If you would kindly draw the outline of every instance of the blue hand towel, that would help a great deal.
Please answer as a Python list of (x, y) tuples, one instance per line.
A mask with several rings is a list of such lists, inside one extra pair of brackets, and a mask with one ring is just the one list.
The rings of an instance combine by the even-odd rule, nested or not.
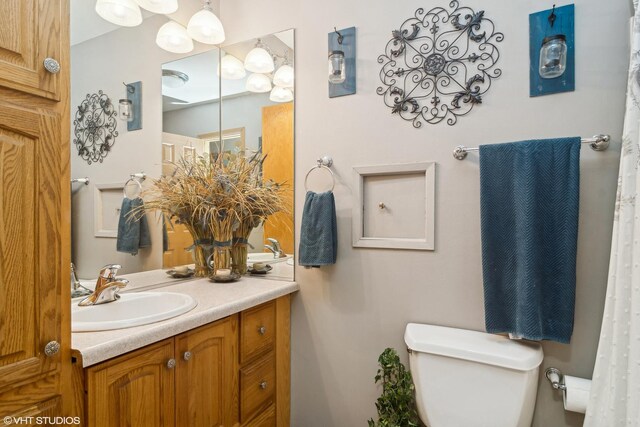
[(151, 246), (150, 235), (146, 214), (130, 215), (133, 210), (144, 205), (142, 198), (129, 199), (126, 196), (123, 200), (120, 212), (118, 227), (117, 242), (116, 248), (118, 252), (129, 253), (132, 255), (137, 255), (138, 249)]
[(574, 137), (480, 146), (481, 224), (485, 315), (486, 331), (492, 333), (509, 333), (529, 340), (551, 340), (569, 344), (573, 328), (576, 278), (576, 263), (579, 197), (579, 174), (580, 138)]
[(299, 264), (305, 266), (318, 267), (324, 265), (335, 264), (337, 257), (337, 228), (334, 196), (332, 192), (317, 193), (309, 191), (306, 195), (302, 219), (299, 250)]

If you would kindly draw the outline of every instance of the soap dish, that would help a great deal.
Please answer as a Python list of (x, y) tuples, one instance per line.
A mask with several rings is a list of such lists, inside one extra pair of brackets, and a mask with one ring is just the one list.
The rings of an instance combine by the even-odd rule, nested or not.
[(195, 271), (195, 269), (191, 268), (189, 268), (185, 271), (176, 271), (175, 269), (171, 269), (165, 272), (169, 275), (173, 278), (188, 278), (194, 275)]
[(232, 273), (229, 275), (221, 276), (217, 275), (213, 275), (209, 277), (210, 280), (214, 282), (222, 282), (220, 283), (229, 282), (234, 282), (240, 279), (241, 275), (237, 273)]
[(253, 275), (262, 275), (266, 274), (274, 268), (271, 265), (267, 264), (263, 269), (257, 270), (252, 267), (248, 269), (248, 272)]

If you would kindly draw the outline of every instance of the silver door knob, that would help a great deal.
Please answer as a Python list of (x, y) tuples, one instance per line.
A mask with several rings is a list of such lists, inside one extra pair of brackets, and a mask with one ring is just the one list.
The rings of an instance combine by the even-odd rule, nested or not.
[(267, 387), (267, 383), (266, 381), (262, 381), (259, 385), (260, 389), (265, 390)]
[(49, 72), (53, 74), (57, 74), (60, 70), (61, 69), (60, 65), (58, 61), (52, 58), (49, 57), (45, 59), (43, 63), (46, 70)]
[(171, 369), (175, 368), (176, 364), (176, 360), (172, 358), (168, 360), (166, 364), (167, 368)]
[(266, 331), (266, 328), (264, 326), (260, 326), (258, 329), (258, 333), (261, 335), (265, 335)]
[(45, 345), (44, 352), (46, 356), (50, 357), (55, 355), (59, 352), (60, 348), (60, 344), (56, 341), (51, 341)]
[(183, 358), (185, 361), (189, 361), (191, 359), (192, 355), (193, 354), (189, 351), (186, 351), (185, 353), (184, 351)]

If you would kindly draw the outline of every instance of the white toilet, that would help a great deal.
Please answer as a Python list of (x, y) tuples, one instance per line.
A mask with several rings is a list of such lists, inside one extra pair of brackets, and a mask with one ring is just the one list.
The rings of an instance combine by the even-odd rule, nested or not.
[(405, 333), (405, 341), (410, 352), (410, 368), (415, 386), (418, 412), (423, 422), (430, 427), (530, 427), (535, 405), (538, 380), (538, 370), (543, 358), (542, 347), (536, 343), (514, 341), (502, 336), (452, 328), (420, 324), (408, 324)]

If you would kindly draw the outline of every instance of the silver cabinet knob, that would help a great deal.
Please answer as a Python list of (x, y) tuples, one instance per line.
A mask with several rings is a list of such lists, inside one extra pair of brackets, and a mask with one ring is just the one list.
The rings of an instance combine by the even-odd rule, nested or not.
[(183, 358), (185, 361), (189, 361), (191, 359), (192, 355), (193, 354), (189, 351), (186, 351), (185, 353), (184, 351)]
[(265, 335), (266, 331), (266, 328), (264, 326), (260, 326), (258, 329), (258, 333), (261, 335)]
[(49, 57), (45, 59), (43, 63), (46, 70), (49, 72), (53, 74), (57, 74), (60, 70), (61, 69), (60, 65), (58, 61), (52, 58)]
[(171, 369), (175, 368), (176, 364), (176, 360), (172, 358), (168, 360), (166, 364), (167, 368)]
[(50, 357), (55, 355), (59, 352), (60, 348), (60, 344), (56, 341), (51, 341), (45, 345), (44, 352), (46, 356)]
[(262, 381), (259, 385), (260, 389), (265, 390), (267, 387), (267, 383), (266, 381)]

